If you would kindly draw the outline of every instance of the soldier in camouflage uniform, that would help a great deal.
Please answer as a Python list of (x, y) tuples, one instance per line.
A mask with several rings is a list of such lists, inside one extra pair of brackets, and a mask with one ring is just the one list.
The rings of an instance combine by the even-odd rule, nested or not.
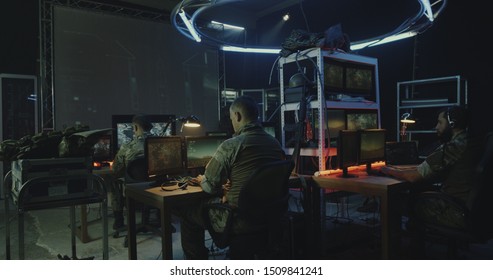
[[(457, 106), (447, 108), (443, 108), (438, 115), (436, 129), (442, 144), (414, 169), (408, 170), (401, 170), (387, 166), (382, 167), (381, 171), (389, 175), (411, 182), (428, 184), (431, 182), (439, 186), (439, 191), (446, 193), (461, 201), (466, 202), (473, 185), (474, 171), (479, 158), (479, 152), (477, 143), (468, 137), (467, 130), (467, 112), (465, 108)], [(420, 203), (411, 205), (413, 210), (410, 214), (415, 214), (409, 218), (414, 222), (424, 221), (430, 223), (445, 225), (454, 228), (465, 228), (465, 222), (463, 213), (442, 200), (435, 199), (421, 200)], [(417, 193), (417, 191), (412, 188), (410, 193)], [(421, 184), (415, 184), (417, 190)]]
[[(134, 130), (133, 140), (121, 146), (114, 159), (112, 166), (115, 178), (125, 178), (127, 163), (137, 157), (144, 155), (145, 138), (149, 136), (152, 128), (152, 124), (145, 115), (135, 115), (132, 120), (133, 132)], [(123, 211), (124, 205), (123, 190), (121, 186), (115, 186), (113, 190), (111, 203), (115, 219), (113, 226), (113, 229), (118, 229), (124, 227), (124, 218)]]
[[(262, 164), (283, 159), (285, 155), (277, 139), (266, 133), (258, 122), (258, 111), (256, 102), (251, 97), (243, 96), (236, 99), (230, 107), (230, 118), (235, 132), (235, 136), (223, 142), (217, 150), (215, 154), (206, 167), (204, 175), (197, 176), (193, 180), (200, 184), (203, 190), (212, 195), (195, 206), (190, 206), (177, 210), (181, 220), (181, 242), (186, 259), (208, 259), (208, 251), (204, 244), (204, 225), (202, 207), (207, 203), (220, 201), (233, 205), (237, 205), (240, 191), (248, 179), (252, 171)], [(236, 223), (232, 231), (241, 232), (248, 230), (248, 224)], [(212, 223), (220, 223), (225, 219), (219, 218)]]

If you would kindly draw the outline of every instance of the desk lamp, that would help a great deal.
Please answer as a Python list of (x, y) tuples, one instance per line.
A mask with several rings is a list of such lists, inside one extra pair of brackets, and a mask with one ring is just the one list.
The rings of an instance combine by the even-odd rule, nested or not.
[(183, 132), (183, 127), (192, 127), (194, 128), (199, 127), (201, 126), (200, 121), (197, 116), (193, 115), (190, 115), (186, 117), (178, 117), (175, 121), (177, 120), (181, 122), (182, 124), (180, 132)]
[(400, 134), (402, 138), (402, 141), (405, 141), (405, 136), (407, 135), (406, 131), (408, 123), (409, 124), (413, 124), (416, 122), (411, 113), (405, 112), (407, 113), (402, 114), (400, 121), (402, 124), (401, 130)]
[(163, 136), (164, 134), (164, 132), (167, 131), (168, 126), (172, 123), (177, 122), (175, 121), (180, 121), (182, 124), (180, 132), (183, 132), (183, 128), (184, 126), (189, 127), (199, 127), (201, 126), (200, 121), (195, 115), (190, 115), (186, 117), (170, 118), (167, 123), (166, 126), (163, 131)]

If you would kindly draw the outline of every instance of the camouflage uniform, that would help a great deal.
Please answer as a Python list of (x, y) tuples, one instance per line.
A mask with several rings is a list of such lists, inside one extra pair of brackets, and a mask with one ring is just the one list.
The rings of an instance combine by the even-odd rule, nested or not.
[[(465, 202), (472, 187), (475, 165), (478, 153), (477, 147), (472, 141), (468, 140), (467, 133), (464, 131), (454, 136), (449, 142), (443, 144), (427, 157), (425, 161), (418, 166), (418, 171), (425, 179), (441, 181), (441, 191)], [(465, 226), (463, 213), (449, 204), (437, 199), (428, 199), (419, 202), (414, 208), (417, 218), (431, 223), (448, 225), (449, 227), (460, 228)]]
[[(178, 211), (178, 214), (181, 218), (181, 237), (182, 247), (187, 258), (196, 259), (207, 259), (208, 252), (204, 245), (204, 224), (202, 211), (202, 207), (207, 203), (216, 202), (221, 201), (222, 191), (222, 185), (229, 179), (231, 183), (231, 188), (226, 195), (227, 203), (237, 205), (239, 193), (253, 171), (261, 164), (278, 160), (284, 158), (284, 153), (277, 139), (266, 133), (258, 123), (249, 123), (240, 129), (237, 136), (227, 140), (220, 146), (211, 160), (207, 165), (201, 185), (204, 191), (212, 195), (212, 197), (204, 199), (197, 207), (186, 207)], [(238, 223), (233, 226), (233, 231), (239, 232), (247, 230), (249, 225)], [(219, 223), (214, 227), (222, 227), (221, 222), (225, 219), (220, 217), (212, 223)]]
[(120, 148), (115, 157), (113, 162), (112, 169), (116, 178), (125, 177), (126, 166), (127, 162), (135, 158), (144, 154), (144, 150), (145, 140), (151, 133), (144, 133), (143, 135), (136, 137), (130, 142), (125, 144)]
[[(129, 161), (135, 158), (144, 154), (144, 150), (145, 140), (151, 133), (144, 133), (143, 135), (136, 137), (131, 141), (121, 146), (114, 159), (112, 166), (113, 173), (115, 178), (125, 178), (126, 172), (126, 166)], [(123, 188), (117, 184), (119, 182), (115, 182), (113, 187), (111, 203), (114, 212), (123, 212), (124, 204), (123, 192)]]

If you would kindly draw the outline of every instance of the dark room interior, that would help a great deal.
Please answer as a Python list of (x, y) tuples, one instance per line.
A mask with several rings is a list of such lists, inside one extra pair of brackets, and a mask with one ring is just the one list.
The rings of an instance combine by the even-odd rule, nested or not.
[[(16, 141), (27, 135), (61, 131), (82, 125), (101, 133), (111, 132), (105, 139), (112, 144), (104, 163), (112, 162), (122, 139), (115, 121), (120, 115), (122, 124), (131, 124), (131, 116), (141, 114), (156, 116), (153, 122), (156, 129), (168, 128), (159, 135), (177, 136), (178, 146), (173, 152), (184, 158), (180, 167), (193, 176), (203, 173), (186, 167), (193, 137), (226, 140), (235, 132), (230, 119), (230, 106), (236, 97), (248, 94), (258, 102), (261, 123), (277, 140), (295, 167), (292, 174), (300, 177), (290, 183), (288, 211), (281, 222), (281, 260), (406, 260), (493, 259), (493, 245), (487, 237), (479, 242), (450, 243), (438, 238), (427, 241), (425, 255), (414, 255), (412, 238), (405, 229), (409, 219), (396, 213), (404, 208), (401, 194), (410, 189), (387, 190), (392, 183), (385, 183), (385, 193), (371, 186), (363, 190), (323, 179), (343, 169), (341, 177), (377, 166), (389, 158), (385, 147), (358, 147), (350, 141), (363, 141), (359, 131), (355, 140), (342, 141), (343, 130), (365, 131), (369, 129), (381, 129), (382, 143), (417, 142), (416, 158), (425, 159), (438, 144), (435, 131), (438, 109), (450, 105), (467, 107), (469, 114), (467, 134), (481, 143), (493, 129), (488, 117), (491, 102), (489, 77), (492, 60), (482, 42), (489, 31), (482, 7), (469, 1), (431, 0), (375, 0), (371, 1), (277, 0), (220, 1), (174, 0), (7, 0), (0, 4), (1, 37), (0, 60), (2, 115), (0, 141)], [(48, 260), (53, 259), (187, 259), (180, 245), (180, 220), (174, 215), (161, 216), (166, 206), (142, 207), (135, 198), (137, 216), (126, 213), (124, 218), (144, 223), (146, 212), (151, 223), (161, 223), (160, 233), (149, 231), (123, 238), (112, 230), (115, 219), (109, 198), (71, 205), (53, 203), (54, 207), (22, 208), (17, 196), (10, 193), (8, 180), (16, 180), (13, 170), (11, 179), (2, 180), (1, 198), (0, 259)], [(296, 32), (325, 39), (293, 51), (285, 57), (282, 53)], [(355, 86), (356, 90), (349, 89), (351, 67), (370, 73), (368, 90)], [(228, 248), (220, 249), (206, 233), (210, 261), (230, 259)], [(344, 86), (329, 88), (331, 67), (344, 69)], [(359, 155), (346, 169), (342, 168), (342, 144)], [(7, 158), (2, 144), (2, 177), (14, 168), (15, 162)], [(106, 183), (114, 179), (91, 161), (90, 169)], [(392, 35), (414, 33), (411, 37), (380, 44), (383, 39)], [(228, 46), (243, 50), (264, 48), (275, 51), (268, 53), (229, 51)], [(73, 209), (78, 230), (77, 240), (70, 239)], [(201, 124), (199, 129), (185, 127), (191, 116), (197, 116)], [(12, 90), (7, 82), (18, 78), (26, 83)], [(417, 123), (401, 123), (404, 113), (412, 114)], [(77, 242), (78, 252), (70, 254), (70, 242)], [(365, 160), (360, 151), (364, 148), (372, 149)], [(481, 145), (481, 154), (487, 159), (489, 149)], [(410, 155), (404, 153), (393, 159), (401, 162)], [(421, 10), (427, 11), (419, 18), (414, 16)], [(295, 84), (296, 73), (304, 76)], [(318, 98), (328, 102), (328, 111)], [(304, 108), (306, 120), (299, 121)], [(299, 130), (307, 138), (300, 141)], [(392, 232), (395, 222), (400, 231)], [(207, 161), (197, 164), (205, 169)], [(425, 3), (431, 4), (430, 11), (426, 10)], [(24, 242), (24, 250), (16, 245)]]

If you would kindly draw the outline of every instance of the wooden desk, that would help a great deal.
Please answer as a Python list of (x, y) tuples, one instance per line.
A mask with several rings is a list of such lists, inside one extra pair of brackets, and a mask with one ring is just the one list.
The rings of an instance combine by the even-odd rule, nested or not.
[(171, 207), (177, 205), (192, 204), (205, 194), (200, 187), (188, 186), (186, 190), (163, 191), (160, 187), (149, 187), (149, 183), (142, 183), (126, 184), (125, 189), (125, 194), (127, 203), (128, 217), (128, 253), (129, 259), (137, 259), (136, 228), (136, 203), (139, 202), (159, 209), (161, 221), (162, 255), (162, 259), (173, 259), (171, 221)]
[[(378, 196), (380, 200), (381, 228), (381, 240), (382, 258), (387, 259), (396, 258), (399, 239), (401, 210), (400, 212), (400, 201), (396, 196), (397, 193), (407, 190), (411, 184), (394, 178), (381, 176), (369, 176), (364, 172), (353, 171), (352, 174), (359, 176), (351, 178), (341, 178), (336, 174), (320, 176), (313, 176), (313, 179), (318, 187), (322, 189), (332, 189), (351, 192), (358, 193), (368, 196)], [(322, 224), (322, 229), (324, 228), (324, 224)]]

